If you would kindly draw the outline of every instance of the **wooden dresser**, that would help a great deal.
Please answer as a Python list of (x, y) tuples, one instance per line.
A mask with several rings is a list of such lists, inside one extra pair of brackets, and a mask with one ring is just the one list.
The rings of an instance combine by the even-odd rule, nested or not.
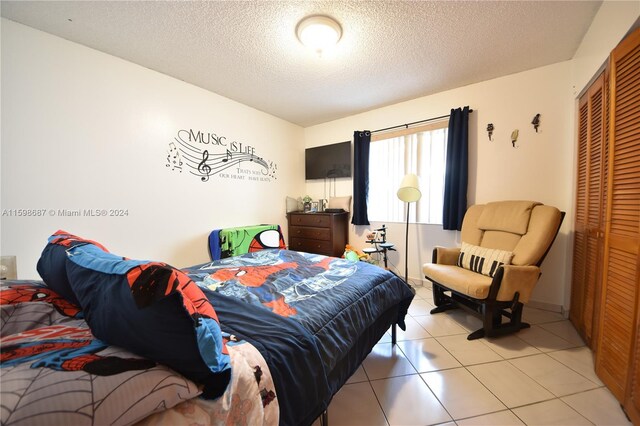
[(288, 224), (289, 250), (301, 251), (337, 257), (341, 257), (345, 251), (345, 246), (348, 242), (348, 222), (349, 212), (333, 213), (322, 212), (318, 213), (291, 212), (287, 214)]

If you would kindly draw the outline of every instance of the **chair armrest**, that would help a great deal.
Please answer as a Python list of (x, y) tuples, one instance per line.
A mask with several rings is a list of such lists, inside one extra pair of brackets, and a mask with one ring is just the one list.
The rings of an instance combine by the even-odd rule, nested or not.
[(433, 251), (433, 263), (439, 264), (450, 265), (456, 265), (460, 252), (461, 248), (448, 248), (436, 246)]
[(512, 300), (516, 292), (519, 292), (519, 302), (523, 303), (527, 303), (535, 285), (540, 277), (540, 268), (536, 266), (525, 266), (507, 265), (502, 267), (504, 268), (504, 275), (496, 299), (499, 301), (507, 301)]

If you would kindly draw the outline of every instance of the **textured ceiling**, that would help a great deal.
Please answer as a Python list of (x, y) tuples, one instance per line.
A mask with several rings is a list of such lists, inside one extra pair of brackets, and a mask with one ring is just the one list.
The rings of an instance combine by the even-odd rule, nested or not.
[[(148, 1), (79, 1), (63, 2), (1, 1), (1, 12), (4, 17), (127, 60), (182, 80), (305, 127), (410, 99), (566, 60), (571, 59), (600, 6), (601, 1), (241, 1), (168, 2)], [(335, 50), (320, 57), (304, 48), (296, 39), (295, 27), (302, 18), (312, 14), (326, 14), (336, 19), (343, 27), (343, 36)]]

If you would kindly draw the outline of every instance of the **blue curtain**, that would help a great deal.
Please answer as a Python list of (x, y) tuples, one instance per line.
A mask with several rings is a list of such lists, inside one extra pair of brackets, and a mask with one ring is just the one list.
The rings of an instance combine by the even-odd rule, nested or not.
[(449, 122), (444, 189), (443, 224), (443, 229), (448, 230), (461, 230), (463, 220), (467, 207), (468, 163), (468, 128), (469, 106), (463, 108), (451, 109)]
[(353, 211), (351, 223), (355, 225), (369, 225), (367, 209), (367, 201), (369, 181), (369, 160), (371, 133), (370, 131), (354, 131), (354, 164), (353, 187)]

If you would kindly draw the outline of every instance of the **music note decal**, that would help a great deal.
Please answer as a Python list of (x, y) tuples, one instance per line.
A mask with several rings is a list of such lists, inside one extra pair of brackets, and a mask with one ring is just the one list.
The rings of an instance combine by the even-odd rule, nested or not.
[(212, 169), (211, 168), (206, 162), (209, 158), (209, 154), (207, 150), (203, 150), (202, 160), (198, 165), (197, 169), (199, 173), (203, 174), (202, 178), (200, 179), (204, 182), (209, 180), (209, 173), (210, 175)]
[(182, 171), (182, 167), (183, 163), (181, 159), (180, 153), (178, 149), (172, 141), (169, 145), (169, 150), (167, 156), (167, 162), (166, 167), (170, 167), (172, 171), (175, 170), (179, 170), (180, 174)]
[[(179, 130), (173, 142), (169, 143), (166, 167), (173, 171), (178, 170), (182, 172), (183, 164), (191, 174), (200, 177), (200, 181), (205, 182), (209, 181), (212, 176), (225, 179), (231, 179), (249, 181), (268, 182), (276, 179), (277, 165), (272, 161), (267, 160), (255, 154), (255, 147), (235, 141), (228, 142), (228, 138), (209, 132), (189, 130)], [(207, 138), (201, 136), (205, 134), (216, 136)]]

